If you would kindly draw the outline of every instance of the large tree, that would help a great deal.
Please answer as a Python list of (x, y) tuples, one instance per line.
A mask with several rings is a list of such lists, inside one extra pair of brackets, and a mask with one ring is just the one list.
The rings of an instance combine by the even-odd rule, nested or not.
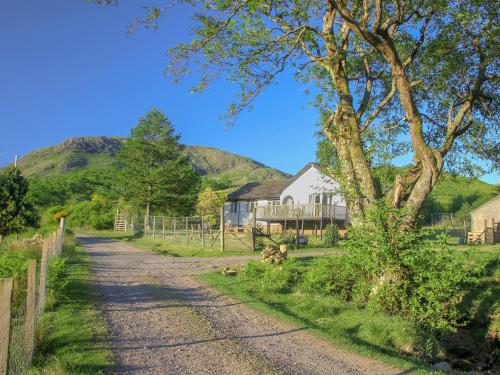
[[(194, 66), (200, 66), (202, 77), (196, 89), (203, 90), (212, 80), (222, 77), (240, 86), (241, 92), (238, 100), (230, 104), (228, 119), (232, 119), (253, 102), (255, 98), (283, 72), (293, 72), (302, 80), (315, 82), (317, 86), (316, 104), (322, 115), (322, 132), (333, 146), (336, 166), (335, 170), (351, 212), (360, 214), (376, 200), (384, 197), (391, 206), (407, 209), (405, 225), (411, 227), (448, 160), (448, 167), (478, 168), (470, 163), (476, 158), (491, 160), (493, 168), (499, 168), (500, 145), (498, 138), (500, 131), (495, 115), (498, 104), (498, 4), (493, 0), (452, 1), (436, 0), (421, 1), (387, 0), (240, 0), (185, 1), (177, 1), (195, 6), (193, 40), (171, 49), (167, 72), (177, 78), (189, 73)], [(414, 158), (412, 167), (396, 177), (390, 192), (381, 192), (372, 173), (378, 155), (388, 151), (389, 155), (409, 149)], [(147, 7), (147, 15), (140, 21), (147, 27), (156, 27), (159, 18), (170, 6)]]
[(33, 226), (37, 224), (38, 216), (28, 197), (28, 181), (22, 175), (19, 169), (14, 167), (9, 167), (0, 174), (0, 241), (3, 236), (13, 233), (17, 233), (27, 226)]
[(124, 191), (127, 198), (146, 209), (146, 219), (148, 219), (151, 211), (156, 210), (169, 215), (187, 215), (193, 212), (200, 181), (198, 173), (194, 169), (189, 160), (183, 145), (179, 143), (180, 136), (176, 134), (173, 126), (161, 111), (153, 109), (140, 119), (136, 127), (132, 129), (130, 136), (123, 144), (119, 153), (119, 160), (123, 168)]

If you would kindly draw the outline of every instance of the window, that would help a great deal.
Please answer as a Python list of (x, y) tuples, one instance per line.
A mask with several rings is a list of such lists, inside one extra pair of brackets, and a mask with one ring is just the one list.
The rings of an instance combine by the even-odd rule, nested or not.
[(236, 202), (231, 202), (230, 207), (230, 213), (237, 213), (238, 203)]
[(253, 212), (254, 209), (256, 205), (256, 202), (249, 202), (248, 206), (249, 212)]

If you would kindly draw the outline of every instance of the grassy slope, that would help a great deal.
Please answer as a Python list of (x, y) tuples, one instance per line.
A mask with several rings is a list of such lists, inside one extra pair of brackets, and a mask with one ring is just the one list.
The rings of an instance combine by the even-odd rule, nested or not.
[(486, 183), (476, 179), (472, 179), (472, 180), (462, 176), (455, 176), (450, 174), (444, 173), (440, 178), (435, 188), (431, 194), (431, 199), (433, 199), (440, 204), (444, 211), (455, 211), (465, 202), (470, 203), (471, 207), (475, 208), (497, 195), (500, 194), (500, 190), (497, 186)]
[(102, 374), (112, 365), (111, 352), (105, 342), (106, 336), (106, 329), (97, 309), (97, 298), (95, 293), (89, 286), (90, 269), (88, 257), (82, 248), (74, 244), (65, 250), (69, 254), (67, 261), (69, 268), (69, 282), (63, 299), (51, 309), (44, 313), (39, 327), (37, 340), (38, 346), (33, 368), (29, 373), (36, 374)]

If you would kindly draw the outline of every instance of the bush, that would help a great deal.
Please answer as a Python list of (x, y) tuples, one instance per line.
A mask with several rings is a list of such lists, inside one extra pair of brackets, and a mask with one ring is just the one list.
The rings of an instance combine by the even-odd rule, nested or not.
[(293, 244), (295, 241), (295, 233), (292, 231), (283, 231), (283, 232), (276, 234), (275, 237), (276, 242), (280, 244)]
[(404, 213), (394, 209), (387, 208), (382, 202), (368, 212), (366, 220), (350, 230), (350, 235), (347, 243), (348, 255), (316, 262), (304, 276), (304, 288), (320, 293), (332, 292), (361, 305), (374, 305), (393, 314), (399, 314), (430, 328), (439, 330), (452, 331), (464, 323), (466, 317), (459, 310), (459, 304), (467, 292), (467, 288), (476, 278), (478, 270), (467, 266), (466, 255), (453, 253), (444, 244), (432, 245), (423, 241), (422, 234), (417, 231), (401, 231), (401, 226)]
[(114, 209), (113, 205), (102, 197), (97, 195), (94, 195), (91, 201), (86, 201), (77, 203), (67, 209), (71, 213), (68, 217), (68, 225), (72, 227), (91, 227), (98, 230), (109, 229), (113, 229), (114, 217)]
[(279, 293), (288, 291), (297, 283), (300, 278), (300, 270), (297, 265), (297, 261), (290, 257), (278, 266), (272, 264), (256, 262), (249, 262), (239, 276), (244, 280), (258, 284), (259, 288), (261, 292), (268, 293), (272, 292)]
[(339, 229), (337, 225), (335, 224), (328, 224), (325, 229), (324, 236), (324, 244), (328, 246), (333, 247), (337, 245), (339, 238)]

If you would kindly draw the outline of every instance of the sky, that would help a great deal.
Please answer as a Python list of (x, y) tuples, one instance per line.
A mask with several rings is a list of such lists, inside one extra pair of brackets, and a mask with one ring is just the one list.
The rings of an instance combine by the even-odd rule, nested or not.
[[(127, 35), (127, 25), (144, 12), (138, 0), (122, 0), (118, 6), (100, 7), (83, 0), (32, 0), (14, 1), (0, 0), (0, 166), (11, 162), (16, 154), (20, 156), (38, 148), (54, 145), (70, 137), (95, 135), (126, 136), (141, 116), (154, 107), (161, 109), (172, 122), (186, 144), (216, 147), (245, 156), (289, 173), (295, 173), (315, 158), (318, 111), (307, 104), (312, 99), (303, 92), (309, 87), (295, 81), (291, 75), (284, 75), (254, 102), (254, 109), (241, 114), (234, 127), (228, 128), (220, 117), (224, 114), (231, 99), (238, 91), (226, 81), (218, 81), (202, 94), (189, 94), (194, 81), (189, 79), (176, 86), (163, 75), (167, 49), (190, 39), (190, 15), (188, 9), (172, 8), (162, 20), (157, 31), (137, 29), (132, 35)], [(484, 176), (483, 180), (492, 183), (500, 183), (500, 178), (497, 174)], [(401, 158), (398, 163), (407, 164), (410, 158)]]

